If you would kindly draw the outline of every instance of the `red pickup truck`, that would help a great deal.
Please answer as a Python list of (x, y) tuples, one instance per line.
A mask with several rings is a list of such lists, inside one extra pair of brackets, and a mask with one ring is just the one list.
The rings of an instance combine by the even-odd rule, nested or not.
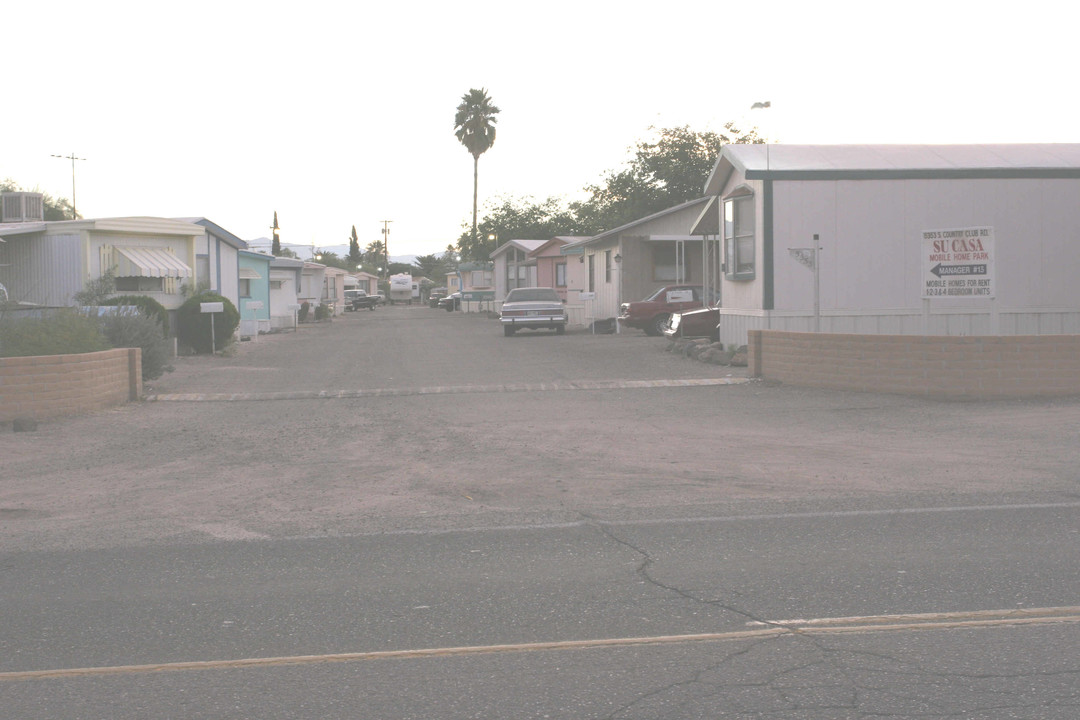
[(694, 309), (704, 306), (702, 286), (686, 285), (674, 285), (661, 288), (644, 300), (621, 304), (618, 320), (623, 325), (644, 330), (646, 334), (653, 336), (661, 335), (669, 318), (672, 313)]

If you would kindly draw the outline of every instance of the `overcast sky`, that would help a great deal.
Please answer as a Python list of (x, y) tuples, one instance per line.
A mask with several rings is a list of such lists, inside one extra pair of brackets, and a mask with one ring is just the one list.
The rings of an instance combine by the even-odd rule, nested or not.
[[(86, 218), (124, 216), (207, 217), (246, 241), (267, 236), (276, 209), (283, 239), (306, 257), (309, 248), (343, 245), (355, 224), (362, 245), (381, 239), (382, 220), (390, 220), (390, 255), (441, 253), (471, 223), (472, 158), (452, 134), (455, 107), (470, 88), (485, 88), (499, 108), (496, 143), (480, 160), (480, 204), (504, 197), (581, 197), (582, 188), (623, 165), (636, 141), (649, 137), (649, 126), (720, 130), (728, 120), (758, 125), (768, 137), (784, 143), (933, 143), (1080, 142), (1080, 96), (1075, 89), (1077, 8), (1068, 3), (1033, 0), (1019, 4), (976, 2), (739, 2), (624, 3), (556, 0), (528, 5), (500, 1), (392, 3), (190, 1), (183, 3), (56, 1), (6, 3), (0, 33), (4, 78), (0, 114), (0, 177), (62, 197), (72, 197), (72, 162), (50, 156), (76, 154), (75, 205)], [(772, 103), (768, 110), (749, 110), (762, 100)]]

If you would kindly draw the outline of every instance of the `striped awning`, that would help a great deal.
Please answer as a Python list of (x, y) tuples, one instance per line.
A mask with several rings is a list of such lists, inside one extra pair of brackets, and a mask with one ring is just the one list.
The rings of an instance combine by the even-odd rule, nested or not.
[(116, 275), (120, 277), (129, 277), (133, 276), (187, 278), (193, 276), (192, 270), (169, 250), (155, 248), (115, 246), (117, 266)]
[(239, 267), (239, 279), (245, 279), (254, 280), (261, 279), (261, 275), (254, 269), (247, 267)]

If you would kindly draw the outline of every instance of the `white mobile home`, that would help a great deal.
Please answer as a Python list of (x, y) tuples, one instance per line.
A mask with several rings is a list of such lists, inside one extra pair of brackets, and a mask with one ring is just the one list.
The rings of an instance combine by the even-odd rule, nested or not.
[[(720, 337), (725, 344), (745, 344), (748, 330), (764, 329), (868, 334), (993, 335), (1080, 333), (1080, 167), (1080, 144), (1014, 145), (868, 145), (864, 146), (726, 145), (705, 187), (712, 200), (694, 225), (693, 235), (717, 235), (723, 247)], [(978, 237), (980, 247), (934, 246), (934, 239)]]

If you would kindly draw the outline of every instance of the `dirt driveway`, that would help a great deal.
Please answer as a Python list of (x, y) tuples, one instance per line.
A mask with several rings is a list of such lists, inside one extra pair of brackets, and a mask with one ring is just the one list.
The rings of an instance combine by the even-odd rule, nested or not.
[(618, 335), (528, 333), (505, 339), (494, 319), (399, 305), (241, 344), (225, 357), (179, 358), (174, 372), (147, 385), (150, 400), (91, 415), (43, 423), (34, 433), (0, 432), (0, 549), (98, 547), (137, 544), (576, 522), (585, 517), (619, 520), (798, 508), (994, 502), (1009, 498), (1037, 502), (1080, 497), (1080, 400), (945, 403), (895, 396), (813, 391), (741, 381), (744, 370), (706, 365), (665, 352), (666, 341), (634, 332)]

